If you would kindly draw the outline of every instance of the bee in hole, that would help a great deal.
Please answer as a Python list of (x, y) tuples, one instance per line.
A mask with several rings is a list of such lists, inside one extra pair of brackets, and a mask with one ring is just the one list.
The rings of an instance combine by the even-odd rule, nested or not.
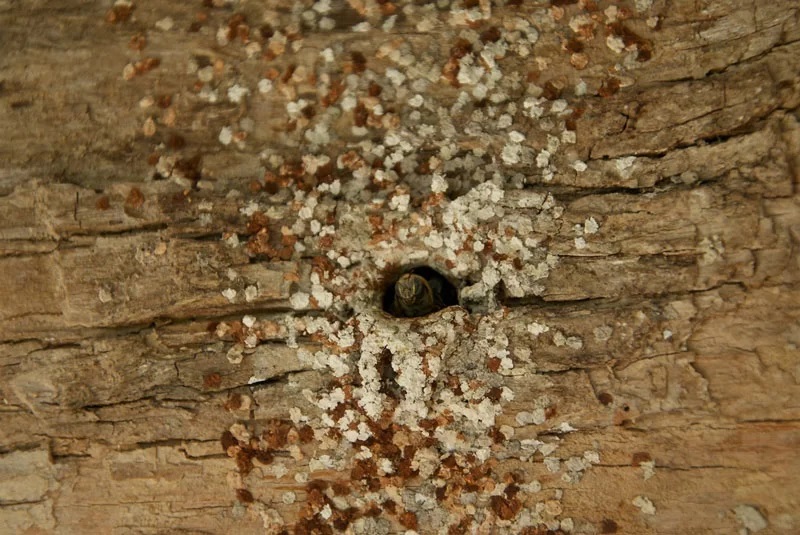
[(394, 287), (394, 294), (390, 309), (391, 313), (397, 317), (418, 317), (427, 315), (445, 307), (443, 296), (445, 282), (442, 276), (437, 274), (432, 275), (427, 278), (415, 273), (406, 273), (399, 278)]

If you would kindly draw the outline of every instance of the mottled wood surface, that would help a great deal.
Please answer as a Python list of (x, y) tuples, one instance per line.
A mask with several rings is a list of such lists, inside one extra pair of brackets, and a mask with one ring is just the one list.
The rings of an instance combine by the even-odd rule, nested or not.
[[(412, 498), (426, 478), (381, 476), (376, 494), (351, 481), (349, 504), (361, 509), (347, 529), (363, 533), (405, 532), (400, 511), (415, 514), (418, 533), (445, 532), (460, 519), (470, 518), (465, 533), (797, 533), (800, 529), (800, 102), (800, 11), (795, 1), (622, 2), (621, 24), (639, 39), (637, 47), (615, 52), (606, 2), (525, 2), (519, 7), (474, 3), (488, 19), (472, 23), (478, 34), (493, 25), (509, 33), (515, 16), (529, 20), (539, 33), (528, 57), (511, 53), (498, 62), (504, 74), (496, 89), (506, 100), (479, 104), (502, 115), (508, 103), (557, 92), (568, 110), (477, 133), (470, 125), (472, 85), (453, 86), (445, 77), (391, 99), (385, 69), (442, 71), (463, 26), (439, 9), (433, 29), (416, 25), (432, 15), (419, 8), (384, 33), (379, 4), (331, 1), (335, 31), (299, 27), (301, 50), (270, 56), (258, 29), (267, 20), (278, 31), (304, 11), (287, 2), (194, 3), (137, 1), (130, 19), (110, 23), (108, 2), (0, 2), (0, 531), (4, 533), (200, 533), (311, 532), (330, 529), (317, 491), (305, 481), (352, 479), (350, 449), (330, 438), (313, 397), (329, 394), (338, 377), (303, 356), (332, 346), (324, 335), (290, 332), (297, 321), (324, 316), (345, 323), (371, 315), (414, 333), (446, 331), (456, 336), (441, 349), (440, 381), (455, 377), (513, 391), (513, 398), (497, 402), (498, 418), (484, 431), (442, 418), (467, 443), (483, 435), (503, 436), (491, 444), (475, 512), (454, 498), (427, 509)], [(423, 240), (425, 232), (448, 228), (438, 214), (479, 183), (475, 169), (504, 176), (493, 216), (474, 230), (475, 237), (511, 226), (532, 243), (527, 263), (545, 270), (511, 290), (505, 279), (460, 323), (444, 312), (415, 321), (383, 317), (377, 304), (383, 268), (413, 258), (446, 271), (464, 286), (478, 283), (491, 261), (502, 272), (517, 257), (476, 251), (463, 266)], [(448, 193), (429, 196), (431, 170), (416, 168), (388, 184), (347, 190), (353, 169), (333, 165), (342, 195), (320, 194), (315, 217), (337, 229), (332, 241), (299, 232), (304, 252), (256, 249), (252, 202), (268, 217), (271, 246), (301, 218), (295, 192), (325, 183), (286, 168), (306, 154), (340, 157), (368, 138), (378, 144), (407, 123), (414, 93), (424, 96), (423, 115), (436, 118), (441, 136), (413, 143), (418, 165), (447, 145), (460, 157), (477, 148), (479, 164), (447, 170)], [(318, 103), (323, 72), (369, 76), (383, 87), (384, 120), (370, 116), (368, 137), (353, 131), (353, 111), (331, 114)], [(231, 458), (246, 448), (241, 429), (257, 436), (289, 417), (297, 407), (317, 430), (313, 440), (270, 447), (272, 459), (246, 471)], [(322, 285), (335, 296), (330, 310), (291, 299), (300, 292), (314, 293), (318, 263), (330, 251), (363, 252), (346, 268), (333, 257)], [(391, 429), (435, 450), (441, 463), (454, 450), (473, 466), (469, 444), (453, 447), (406, 422)], [(570, 63), (570, 18), (587, 13), (596, 26), (581, 46), (589, 64), (580, 71)], [(257, 49), (249, 58), (242, 36), (222, 47), (215, 35), (237, 13), (244, 13)], [(488, 497), (512, 472), (525, 484), (511, 518)], [(485, 366), (482, 342), (505, 335), (512, 368)], [(203, 100), (194, 63), (201, 55), (213, 67), (218, 103)], [(575, 132), (575, 143), (562, 143), (547, 166), (537, 165), (535, 156), (563, 131)], [(394, 513), (383, 507), (373, 519), (366, 510), (389, 487), (404, 497)], [(501, 155), (511, 129), (525, 134), (521, 161), (504, 161)], [(287, 121), (286, 103), (301, 97), (315, 105), (315, 115)], [(535, 440), (554, 445), (560, 470), (546, 468), (547, 452), (520, 454)], [(124, 67), (148, 57), (160, 59), (158, 67), (125, 81)], [(379, 50), (391, 41), (416, 59), (400, 67)], [(331, 139), (319, 144), (303, 136), (325, 116)], [(248, 134), (241, 145), (220, 143), (227, 126)], [(411, 192), (409, 211), (392, 210), (386, 199)], [(244, 315), (256, 320), (257, 344), (244, 342)], [(564, 466), (592, 451), (600, 458), (577, 471)], [(338, 42), (344, 47), (327, 67), (318, 54)], [(308, 66), (304, 79), (282, 79), (288, 65)], [(342, 462), (340, 470), (311, 463), (326, 453)], [(225, 96), (235, 83), (251, 92), (239, 103)], [(272, 68), (280, 75), (269, 93), (257, 89)], [(353, 49), (366, 57), (366, 73), (354, 66)], [(138, 33), (148, 42), (141, 52), (128, 47)], [(451, 109), (463, 89), (469, 111)], [(380, 240), (407, 226), (409, 237)], [(373, 29), (358, 33), (350, 27), (367, 20)], [(362, 83), (353, 94), (371, 103)], [(274, 195), (267, 186), (276, 176), (281, 188)], [(167, 16), (174, 22), (167, 30), (155, 26)], [(355, 375), (358, 344), (349, 357)], [(233, 425), (234, 445), (224, 442)]]

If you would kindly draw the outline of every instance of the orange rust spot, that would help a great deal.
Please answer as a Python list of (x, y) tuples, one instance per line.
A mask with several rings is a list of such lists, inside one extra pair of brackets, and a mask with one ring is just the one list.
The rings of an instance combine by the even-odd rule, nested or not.
[(125, 202), (127, 207), (131, 208), (136, 209), (140, 208), (143, 204), (145, 200), (144, 196), (141, 191), (137, 188), (133, 186), (129, 192)]
[(204, 387), (208, 389), (213, 388), (217, 388), (221, 385), (222, 381), (222, 376), (218, 373), (214, 372), (204, 376), (203, 381)]

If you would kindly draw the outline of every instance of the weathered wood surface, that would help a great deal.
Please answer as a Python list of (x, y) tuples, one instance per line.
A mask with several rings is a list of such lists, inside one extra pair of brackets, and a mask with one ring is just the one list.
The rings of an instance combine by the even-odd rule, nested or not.
[[(558, 2), (505, 6), (473, 1), (467, 25), (459, 3), (438, 10), (381, 3), (331, 3), (332, 31), (299, 23), (312, 4), (287, 2), (181, 3), (138, 1), (129, 18), (106, 2), (0, 2), (0, 520), (0, 531), (9, 533), (324, 532), (347, 525), (352, 532), (547, 533), (797, 533), (800, 528), (800, 203), (800, 11), (795, 1), (637, 2)], [(462, 282), (472, 313), (447, 310), (417, 321), (384, 317), (377, 304), (383, 272), (405, 262), (433, 264)], [(446, 67), (460, 36), (477, 50), (493, 26), (508, 49), (478, 83), (451, 84)], [(351, 445), (334, 423), (344, 413), (325, 404), (337, 390), (371, 437)], [(358, 473), (353, 457), (363, 445), (395, 472)], [(316, 173), (293, 164), (307, 155), (331, 157), (333, 165)], [(131, 77), (125, 67), (151, 56), (160, 65)], [(286, 106), (300, 97), (315, 111), (291, 115)], [(402, 167), (382, 163), (399, 146), (406, 142)], [(448, 192), (430, 194), (434, 170), (444, 176)], [(336, 229), (332, 239), (312, 230), (312, 220)], [(470, 209), (489, 211), (475, 223), (465, 223)], [(322, 104), (339, 79), (344, 93)], [(324, 123), (324, 142), (305, 133)], [(147, 40), (141, 52), (128, 45), (139, 34)], [(395, 88), (388, 68), (409, 78)], [(395, 372), (374, 352), (385, 347)], [(420, 121), (436, 127), (430, 136), (420, 134)], [(322, 492), (316, 480), (341, 483)], [(354, 117), (348, 96), (363, 104)], [(313, 333), (314, 317), (330, 320)], [(395, 26), (381, 30), (393, 9)], [(324, 185), (337, 179), (341, 194)], [(472, 93), (482, 83), (487, 99)], [(320, 58), (332, 46), (333, 62)], [(348, 325), (357, 335), (344, 343)]]

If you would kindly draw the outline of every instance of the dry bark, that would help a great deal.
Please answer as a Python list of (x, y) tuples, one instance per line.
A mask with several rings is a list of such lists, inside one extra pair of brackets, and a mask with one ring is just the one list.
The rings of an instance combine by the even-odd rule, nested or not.
[[(349, 110), (331, 124), (328, 144), (316, 144), (303, 137), (325, 109), (317, 100), (314, 79), (293, 80), (288, 66), (316, 63), (320, 51), (338, 41), (336, 64), (345, 75), (362, 75), (360, 58), (350, 51), (362, 51), (368, 70), (388, 89), (387, 66), (410, 73), (380, 54), (379, 46), (396, 39), (441, 71), (465, 26), (439, 12), (440, 27), (418, 30), (422, 10), (401, 18), (389, 31), (349, 30), (375, 16), (378, 4), (332, 4), (337, 30), (302, 29), (302, 50), (263, 58), (268, 31), (258, 33), (262, 21), (291, 19), (292, 3), (254, 1), (220, 7), (137, 1), (130, 18), (107, 2), (0, 2), (0, 532), (38, 533), (325, 532), (338, 517), (339, 505), (307, 480), (349, 481), (345, 497), (357, 509), (347, 530), (445, 532), (466, 517), (465, 532), (796, 533), (800, 529), (800, 11), (794, 1), (625, 2), (615, 20), (603, 1), (494, 7), (489, 18), (473, 24), (479, 34), (495, 24), (507, 37), (514, 15), (534, 21), (539, 36), (529, 57), (511, 54), (498, 62), (506, 80), (519, 76), (506, 103), (560, 95), (573, 113), (543, 117), (556, 129), (572, 120), (575, 142), (562, 144), (552, 163), (502, 162), (508, 130), (470, 133), (469, 114), (451, 110), (460, 92), (445, 76), (421, 93), (454, 117), (451, 137), (416, 148), (426, 159), (451, 142), (456, 155), (481, 147), (510, 178), (491, 223), (502, 231), (503, 220), (530, 219), (536, 247), (530, 263), (548, 263), (545, 276), (502, 290), (466, 314), (399, 320), (380, 316), (378, 287), (383, 272), (378, 262), (327, 269), (351, 281), (359, 296), (334, 295), (327, 317), (345, 322), (357, 317), (342, 304), (374, 294), (373, 312), (385, 325), (404, 324), (401, 334), (446, 331), (465, 341), (441, 348), (440, 383), (452, 378), (513, 390), (513, 399), (493, 399), (498, 416), (482, 433), (496, 437), (485, 460), (405, 421), (389, 427), (416, 447), (438, 453), (435, 477), (457, 479), (447, 456), (455, 449), (459, 467), (491, 469), (430, 508), (413, 496), (431, 482), (417, 476), (355, 476), (352, 454), (359, 450), (331, 439), (317, 397), (359, 386), (358, 350), (350, 354), (350, 374), (338, 378), (303, 352), (331, 351), (330, 338), (290, 330), (299, 321), (327, 314), (318, 303), (292, 300), (299, 293), (313, 294), (319, 260), (336, 251), (371, 251), (388, 227), (451, 204), (479, 183), (448, 172), (450, 197), (422, 194), (410, 179), (411, 206), (407, 212), (384, 205), (386, 228), (367, 229), (370, 198), (319, 195), (337, 236), (331, 244), (307, 234), (305, 251), (281, 250), (280, 227), (292, 228), (299, 217), (291, 192), (325, 183), (285, 164), (308, 154), (343, 155), (357, 145)], [(480, 284), (482, 269), (515, 259), (476, 252), (478, 268), (450, 265), (434, 252), (423, 261), (448, 271), (464, 285)], [(207, 56), (220, 102), (205, 102), (188, 63)], [(513, 128), (523, 132), (525, 145), (538, 154), (548, 143), (548, 131), (532, 121)], [(513, 367), (475, 351), (502, 333)], [(300, 115), (287, 130), (286, 104), (300, 95), (313, 103), (317, 116)], [(409, 258), (430, 248), (421, 238), (395, 244), (392, 255)], [(467, 443), (481, 431), (445, 414), (436, 424), (460, 432)], [(122, 70), (151, 56), (161, 63), (125, 81)], [(290, 409), (299, 408), (318, 433), (301, 441), (306, 425), (290, 421)], [(573, 16), (590, 14), (591, 36), (569, 29)], [(409, 390), (396, 387), (381, 399), (389, 413)], [(279, 74), (272, 91), (261, 95), (257, 86), (271, 67)], [(244, 438), (292, 428), (288, 437), (251, 443)], [(246, 343), (242, 316), (255, 320), (257, 344)], [(239, 103), (224, 96), (234, 82), (251, 93)], [(259, 227), (247, 206), (256, 201), (270, 222)], [(403, 124), (411, 107), (382, 102)], [(244, 41), (265, 43), (254, 58), (247, 58)], [(386, 138), (392, 127), (368, 124), (373, 137)], [(221, 144), (227, 125), (245, 142)], [(221, 46), (216, 29), (228, 25), (232, 43)], [(338, 470), (317, 461), (326, 453), (342, 462)], [(396, 509), (375, 497), (392, 488)], [(146, 36), (142, 52), (129, 48), (132, 36)], [(558, 448), (525, 453), (535, 440)], [(333, 166), (344, 188), (352, 170)], [(459, 500), (477, 493), (477, 513)], [(249, 38), (234, 13), (246, 14)], [(391, 197), (379, 183), (369, 195)], [(589, 87), (585, 96), (572, 89), (581, 80)], [(268, 247), (254, 238), (266, 226)], [(282, 191), (268, 191), (274, 172)], [(360, 415), (376, 428), (387, 422)], [(251, 245), (232, 246), (232, 234)]]

